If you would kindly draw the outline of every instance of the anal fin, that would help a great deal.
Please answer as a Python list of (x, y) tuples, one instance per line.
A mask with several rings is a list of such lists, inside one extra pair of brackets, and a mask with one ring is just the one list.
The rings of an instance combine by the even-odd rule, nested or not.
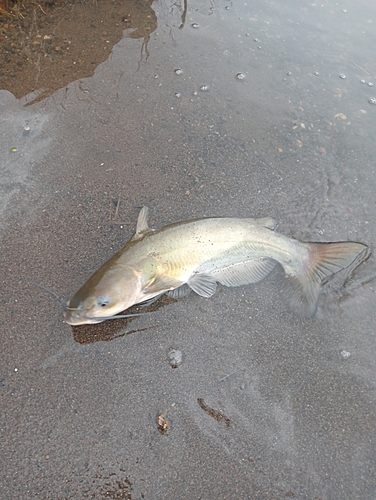
[(239, 286), (254, 283), (261, 281), (273, 271), (276, 265), (275, 261), (266, 257), (265, 259), (249, 260), (237, 263), (215, 270), (210, 273), (217, 281), (226, 286)]

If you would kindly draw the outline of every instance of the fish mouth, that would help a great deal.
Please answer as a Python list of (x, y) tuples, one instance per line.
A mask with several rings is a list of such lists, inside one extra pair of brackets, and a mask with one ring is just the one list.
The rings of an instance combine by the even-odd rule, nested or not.
[(81, 307), (75, 308), (69, 306), (69, 302), (67, 308), (64, 312), (64, 321), (68, 324), (72, 326), (77, 326), (87, 324), (93, 324), (98, 323), (105, 321), (100, 317), (92, 317), (87, 315), (83, 312)]
[(78, 326), (86, 324), (95, 324), (114, 319), (121, 319), (141, 316), (142, 315), (146, 313), (135, 313), (133, 314), (117, 315), (102, 317), (94, 317), (78, 318), (77, 318), (76, 322), (74, 319), (72, 320), (65, 318), (65, 322), (70, 325), (73, 326)]
[(66, 314), (64, 316), (64, 322), (72, 326), (78, 326), (86, 324), (92, 324), (99, 323), (103, 321), (101, 318), (94, 318), (80, 317), (76, 318), (72, 317), (66, 317), (70, 315)]

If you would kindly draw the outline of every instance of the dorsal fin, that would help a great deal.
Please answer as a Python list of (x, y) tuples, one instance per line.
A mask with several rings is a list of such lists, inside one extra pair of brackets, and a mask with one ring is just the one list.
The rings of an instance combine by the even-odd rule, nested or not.
[(136, 234), (138, 234), (144, 232), (149, 229), (148, 224), (148, 215), (149, 211), (148, 207), (144, 206), (143, 206), (140, 211), (137, 222), (136, 230)]
[(148, 214), (149, 210), (147, 206), (143, 206), (140, 211), (137, 222), (136, 228), (136, 232), (132, 238), (133, 242), (135, 240), (141, 239), (147, 232), (151, 231), (151, 230), (148, 225)]

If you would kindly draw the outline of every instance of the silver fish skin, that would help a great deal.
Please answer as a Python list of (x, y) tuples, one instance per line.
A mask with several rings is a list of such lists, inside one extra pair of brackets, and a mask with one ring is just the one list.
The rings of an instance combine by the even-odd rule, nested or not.
[(109, 319), (132, 306), (167, 292), (176, 297), (191, 289), (203, 297), (210, 297), (215, 293), (217, 282), (227, 286), (239, 286), (261, 281), (272, 272), (277, 263), (282, 266), (287, 277), (291, 279), (292, 286), (288, 294), (288, 300), (292, 309), (303, 317), (311, 317), (315, 313), (322, 283), (340, 270), (357, 265), (367, 257), (368, 246), (357, 242), (317, 243), (301, 242), (274, 231), (277, 224), (272, 218), (205, 218), (173, 223), (157, 231), (147, 227), (148, 207), (143, 207), (140, 212), (135, 235), (111, 258), (97, 270), (69, 301), (64, 315), (66, 323), (73, 325), (97, 323)]

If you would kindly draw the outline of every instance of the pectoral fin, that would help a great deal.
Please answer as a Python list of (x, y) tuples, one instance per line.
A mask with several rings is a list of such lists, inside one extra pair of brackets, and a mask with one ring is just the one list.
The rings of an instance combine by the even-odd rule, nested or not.
[(163, 293), (169, 290), (173, 290), (183, 285), (183, 282), (174, 278), (167, 276), (163, 275), (159, 275), (146, 282), (142, 292), (146, 295), (149, 295), (155, 293)]
[(238, 263), (213, 271), (211, 274), (217, 281), (226, 286), (239, 286), (258, 282), (262, 280), (272, 272), (276, 265), (276, 262), (269, 258), (265, 259), (252, 260)]
[(216, 279), (210, 275), (201, 273), (197, 273), (192, 275), (190, 279), (188, 280), (188, 284), (192, 290), (193, 290), (199, 295), (207, 298), (212, 296), (216, 290)]

